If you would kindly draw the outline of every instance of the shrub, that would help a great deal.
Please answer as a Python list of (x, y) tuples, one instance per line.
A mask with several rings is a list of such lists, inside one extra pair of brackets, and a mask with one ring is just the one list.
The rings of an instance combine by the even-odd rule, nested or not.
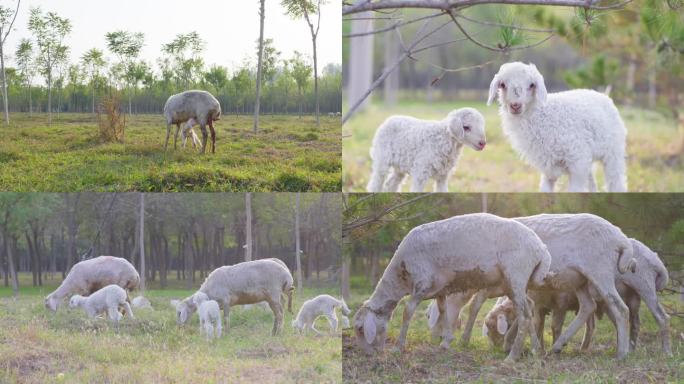
[(98, 123), (101, 139), (105, 142), (123, 142), (126, 122), (125, 115), (122, 111), (119, 97), (113, 94), (105, 97), (100, 103), (97, 110)]

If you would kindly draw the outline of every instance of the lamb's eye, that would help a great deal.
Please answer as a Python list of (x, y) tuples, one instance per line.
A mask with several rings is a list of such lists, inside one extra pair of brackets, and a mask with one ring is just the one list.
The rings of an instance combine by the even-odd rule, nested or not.
[(464, 131), (469, 132), (471, 129), (471, 127), (469, 126), (465, 126), (463, 127)]
[(529, 87), (531, 89), (535, 88), (535, 83), (531, 83)]
[(501, 82), (499, 86), (501, 89), (505, 89), (506, 87), (505, 83)]

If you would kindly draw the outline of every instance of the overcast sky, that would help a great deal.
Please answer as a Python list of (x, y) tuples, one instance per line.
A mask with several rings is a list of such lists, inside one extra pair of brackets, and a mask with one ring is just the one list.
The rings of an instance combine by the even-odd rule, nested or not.
[[(232, 70), (248, 57), (255, 63), (255, 45), (259, 35), (258, 0), (51, 0), (22, 0), (20, 12), (5, 49), (12, 62), (17, 43), (22, 37), (31, 37), (27, 27), (30, 7), (40, 6), (45, 12), (53, 11), (72, 22), (72, 32), (66, 41), (71, 50), (71, 62), (77, 61), (86, 50), (95, 47), (104, 50), (110, 59), (115, 59), (106, 49), (105, 33), (120, 29), (145, 33), (145, 44), (141, 57), (152, 64), (157, 71), (156, 59), (161, 56), (161, 45), (170, 42), (176, 34), (197, 31), (207, 44), (203, 56), (208, 68), (212, 63), (225, 66)], [(289, 58), (296, 49), (310, 56), (312, 51), (309, 29), (305, 21), (298, 19), (294, 20), (285, 14), (279, 0), (266, 0), (265, 38), (273, 38), (277, 49), (282, 52), (281, 58)], [(333, 0), (323, 7), (318, 42), (319, 69), (329, 63), (341, 63), (341, 1)], [(1, 0), (0, 4), (6, 6), (16, 6), (15, 0)]]

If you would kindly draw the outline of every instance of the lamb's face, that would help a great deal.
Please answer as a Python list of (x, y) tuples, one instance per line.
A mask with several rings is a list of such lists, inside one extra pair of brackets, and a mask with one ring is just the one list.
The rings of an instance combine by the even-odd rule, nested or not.
[(354, 328), (357, 345), (364, 350), (365, 353), (370, 354), (383, 351), (387, 335), (387, 324), (389, 319), (378, 315), (368, 309), (367, 307), (363, 306), (357, 312), (354, 318)]
[(77, 308), (80, 304), (82, 298), (83, 297), (79, 295), (75, 295), (71, 297), (69, 303), (69, 308)]
[(486, 144), (485, 125), (484, 117), (476, 110), (472, 108), (463, 108), (451, 112), (448, 116), (449, 124), (449, 128), (454, 136), (455, 136), (462, 142), (479, 151), (483, 150)]
[(527, 65), (519, 62), (502, 64), (499, 71), (495, 76), (490, 85), (489, 98), (487, 104), (490, 105), (494, 98), (498, 95), (498, 100), (503, 109), (508, 113), (515, 116), (524, 114), (534, 107), (535, 103), (545, 103), (547, 94), (543, 77), (534, 64)]
[(190, 318), (197, 308), (194, 304), (191, 296), (191, 298), (183, 300), (177, 303), (176, 308), (176, 321), (178, 325), (182, 325), (188, 322)]
[(484, 320), (483, 331), (483, 335), (488, 337), (492, 345), (499, 347), (503, 346), (504, 337), (509, 328), (510, 325), (505, 312), (501, 307), (495, 308), (491, 312), (487, 314)]

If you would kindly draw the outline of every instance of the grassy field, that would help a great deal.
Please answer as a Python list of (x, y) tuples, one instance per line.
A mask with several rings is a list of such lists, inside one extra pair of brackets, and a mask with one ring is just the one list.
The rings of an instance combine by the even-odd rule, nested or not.
[[(379, 103), (372, 104), (366, 111), (358, 114), (343, 126), (343, 191), (364, 191), (370, 175), (370, 162), (369, 151), (375, 130), (389, 115), (402, 114), (428, 119), (441, 119), (451, 110), (467, 106), (477, 108), (486, 118), (487, 148), (480, 153), (465, 147), (455, 173), (449, 181), (449, 191), (458, 192), (537, 192), (539, 184), (539, 173), (519, 158), (503, 135), (497, 106), (486, 106), (482, 101), (448, 102), (429, 102), (401, 101), (394, 107), (387, 107)], [(657, 113), (633, 108), (621, 108), (621, 114), (628, 130), (627, 157), (629, 191), (649, 192), (684, 191), (684, 158), (672, 156), (681, 139), (676, 123)], [(557, 189), (566, 190), (567, 176), (559, 180)], [(603, 186), (602, 167), (598, 167), (599, 187)], [(407, 192), (410, 183), (405, 181), (402, 189)], [(432, 182), (425, 187), (432, 189)]]
[[(252, 117), (227, 115), (215, 124), (217, 134), (215, 154), (199, 155), (191, 146), (164, 154), (163, 146), (166, 130), (162, 115), (136, 115), (127, 120), (126, 143), (102, 143), (95, 118), (88, 114), (61, 114), (51, 127), (47, 125), (47, 115), (41, 114), (29, 115), (14, 113), (10, 127), (3, 127), (0, 142), (0, 189), (16, 191), (254, 191), (339, 191), (341, 186), (341, 165), (340, 118), (321, 117), (321, 129), (316, 129), (314, 117), (278, 116), (261, 116), (261, 132), (252, 134)], [(197, 126), (195, 131), (202, 136)]]
[[(536, 359), (529, 354), (529, 339), (526, 340), (526, 352), (520, 361), (513, 365), (507, 365), (503, 361), (506, 356), (502, 349), (491, 349), (487, 339), (481, 334), (482, 320), (496, 300), (487, 300), (478, 315), (469, 347), (458, 346), (459, 330), (449, 351), (443, 350), (431, 339), (425, 315), (428, 302), (424, 301), (415, 313), (410, 326), (407, 341), (408, 351), (402, 354), (393, 350), (400, 329), (403, 310), (403, 303), (398, 306), (390, 323), (389, 337), (384, 354), (370, 358), (354, 345), (353, 329), (343, 331), (343, 375), (346, 382), (368, 381), (373, 382), (428, 382), (433, 383), (476, 382), (480, 383), (511, 382), (637, 383), (680, 382), (684, 379), (684, 321), (680, 318), (674, 318), (671, 325), (673, 358), (666, 358), (660, 351), (660, 340), (657, 336), (657, 326), (648, 310), (642, 304), (641, 320), (642, 324), (638, 348), (624, 362), (618, 362), (614, 359), (615, 351), (614, 329), (607, 317), (598, 322), (592, 350), (586, 353), (579, 352), (583, 327), (558, 356), (552, 356)], [(368, 289), (356, 289), (349, 307), (354, 312), (372, 292)], [(551, 342), (549, 317), (546, 322), (545, 343), (548, 351)], [(565, 326), (573, 317), (568, 313)], [(684, 306), (679, 302), (679, 311), (684, 310)]]
[[(152, 303), (154, 310), (134, 309), (136, 320), (124, 319), (118, 327), (101, 318), (90, 321), (81, 310), (68, 310), (65, 304), (56, 314), (49, 313), (43, 306), (43, 297), (55, 287), (46, 286), (41, 288), (23, 288), (16, 300), (10, 297), (10, 290), (0, 287), (0, 383), (163, 383), (212, 383), (245, 382), (273, 383), (318, 382), (322, 383), (341, 382), (341, 344), (339, 336), (325, 337), (302, 336), (295, 334), (290, 325), (293, 315), (286, 312), (283, 335), (271, 337), (272, 312), (254, 308), (246, 310), (236, 306), (231, 313), (230, 329), (224, 337), (211, 343), (199, 334), (199, 320), (195, 314), (190, 325), (178, 327), (175, 322), (175, 313), (169, 304), (169, 299), (186, 297), (192, 292), (180, 289), (148, 290), (145, 294)], [(296, 312), (304, 300), (322, 293), (339, 294), (336, 289), (322, 290), (305, 289), (302, 295), (295, 298), (292, 308)], [(317, 328), (324, 331), (328, 330), (327, 321), (319, 320)]]

